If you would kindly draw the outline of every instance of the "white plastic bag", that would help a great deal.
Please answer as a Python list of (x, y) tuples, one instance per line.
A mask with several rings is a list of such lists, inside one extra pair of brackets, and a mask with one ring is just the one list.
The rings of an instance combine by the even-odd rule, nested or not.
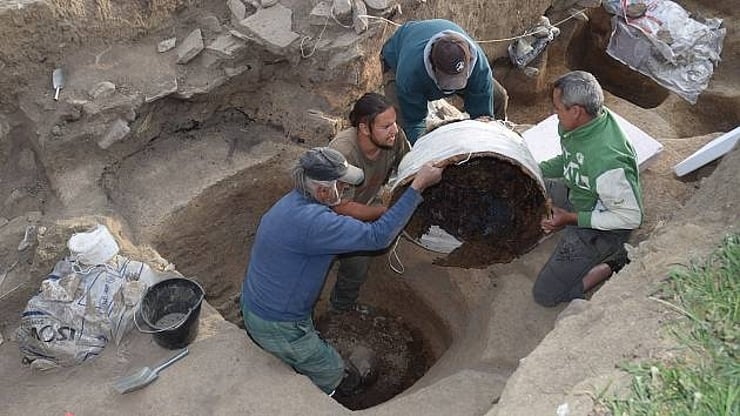
[(51, 274), (42, 283), (42, 291), (30, 299), (22, 315), (20, 326), (16, 332), (24, 360), (37, 367), (47, 368), (71, 366), (95, 358), (111, 339), (118, 344), (133, 325), (133, 316), (148, 282), (157, 280), (157, 273), (144, 263), (130, 260), (122, 256), (116, 256), (107, 263), (83, 268), (80, 263), (67, 259), (58, 262)]
[(103, 225), (97, 224), (95, 228), (87, 232), (73, 234), (68, 243), (68, 247), (73, 258), (86, 265), (96, 265), (105, 263), (111, 259), (119, 252), (119, 247), (110, 231)]

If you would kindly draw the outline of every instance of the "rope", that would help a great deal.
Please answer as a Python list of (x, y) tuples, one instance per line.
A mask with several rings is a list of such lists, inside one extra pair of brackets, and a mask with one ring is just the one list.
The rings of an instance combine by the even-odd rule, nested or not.
[[(510, 41), (533, 35), (533, 34), (540, 33), (545, 28), (539, 28), (532, 32), (526, 32), (521, 35), (507, 38), (477, 41), (478, 44)], [(588, 9), (582, 9), (572, 14), (566, 18), (556, 23), (550, 26), (556, 27), (577, 16), (581, 14)]]
[[(309, 58), (316, 52), (318, 45), (328, 25), (329, 17), (340, 26), (348, 29), (353, 27), (350, 25), (344, 25), (338, 20), (334, 14), (333, 5), (329, 13), (327, 16), (321, 31), (310, 53), (306, 54), (304, 51), (304, 44), (307, 40), (311, 40), (313, 38), (307, 35), (302, 37), (300, 45), (301, 55), (304, 58)], [(531, 32), (526, 32), (521, 35), (506, 38), (477, 41), (480, 44), (502, 42), (510, 41), (530, 36), (537, 33), (541, 33), (546, 28), (538, 28)], [(402, 25), (382, 17), (364, 14), (362, 15), (358, 15), (358, 17), (381, 21), (394, 26), (399, 27)], [(556, 27), (581, 14), (588, 9), (582, 9), (551, 25), (552, 27)]]
[(382, 17), (364, 14), (365, 15), (358, 15), (358, 17), (371, 19), (375, 20), (379, 20), (397, 27), (399, 27), (402, 25)]
[[(396, 239), (388, 255), (388, 263), (390, 268), (396, 273), (400, 275), (403, 275), (405, 271), (405, 267), (399, 257), (396, 250), (398, 244), (400, 240), (400, 234)], [(394, 257), (399, 267), (394, 266), (393, 261)]]
[(305, 41), (313, 39), (311, 36), (305, 35), (301, 38), (300, 47), (301, 54), (302, 58), (306, 59), (312, 56), (316, 51), (324, 33), (328, 25), (329, 17), (333, 17), (333, 5), (330, 10), (330, 14), (326, 18), (324, 22), (323, 26), (313, 47), (310, 53), (306, 54), (304, 50), (304, 45)]

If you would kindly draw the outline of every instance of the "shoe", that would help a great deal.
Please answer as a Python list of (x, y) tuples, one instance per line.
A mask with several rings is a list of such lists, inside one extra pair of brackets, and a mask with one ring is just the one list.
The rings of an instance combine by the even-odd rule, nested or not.
[(362, 345), (358, 345), (352, 351), (349, 358), (345, 362), (344, 377), (335, 391), (337, 397), (347, 397), (359, 394), (363, 392), (377, 380), (376, 361), (376, 354), (370, 349)]

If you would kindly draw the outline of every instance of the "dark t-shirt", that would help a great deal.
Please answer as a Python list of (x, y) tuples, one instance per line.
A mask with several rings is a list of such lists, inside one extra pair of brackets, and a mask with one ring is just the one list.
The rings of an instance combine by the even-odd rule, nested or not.
[(357, 144), (357, 129), (352, 127), (342, 131), (330, 142), (329, 146), (337, 150), (343, 154), (349, 163), (363, 170), (365, 177), (364, 181), (359, 185), (354, 187), (353, 201), (365, 204), (371, 204), (375, 199), (383, 185), (387, 183), (392, 171), (396, 169), (404, 155), (410, 151), (410, 146), (403, 131), (399, 131), (392, 149), (381, 149), (380, 153), (375, 160), (367, 159)]

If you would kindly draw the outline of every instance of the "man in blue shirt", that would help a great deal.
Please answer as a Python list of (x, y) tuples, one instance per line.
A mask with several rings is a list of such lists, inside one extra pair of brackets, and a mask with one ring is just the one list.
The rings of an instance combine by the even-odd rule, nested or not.
[(380, 250), (388, 246), (409, 220), (417, 206), (422, 202), (421, 192), (426, 188), (440, 182), (442, 170), (429, 164), (422, 167), (409, 187), (395, 204), (374, 222), (364, 222), (335, 212), (330, 208), (340, 203), (342, 191), (346, 184), (357, 185), (363, 181), (363, 174), (361, 170), (349, 164), (341, 153), (331, 148), (323, 147), (309, 150), (299, 160), (293, 171), (295, 188), (276, 203), (262, 218), (259, 224), (242, 290), (241, 303), (244, 321), (248, 333), (259, 346), (277, 356), (300, 373), (306, 375), (327, 394), (333, 394), (336, 389), (343, 394), (351, 394), (358, 386), (360, 379), (354, 367), (345, 363), (336, 350), (320, 338), (314, 327), (311, 314), (331, 264), (336, 255), (349, 252)]
[(383, 65), (385, 95), (395, 103), (400, 112), (400, 123), (411, 145), (424, 133), (428, 102), (456, 94), (463, 97), (465, 111), (474, 119), (483, 116), (491, 116), (505, 121), (508, 98), (506, 90), (496, 81), (484, 52), (458, 25), (446, 20), (435, 19), (408, 22), (398, 28), (382, 48), (381, 57)]

